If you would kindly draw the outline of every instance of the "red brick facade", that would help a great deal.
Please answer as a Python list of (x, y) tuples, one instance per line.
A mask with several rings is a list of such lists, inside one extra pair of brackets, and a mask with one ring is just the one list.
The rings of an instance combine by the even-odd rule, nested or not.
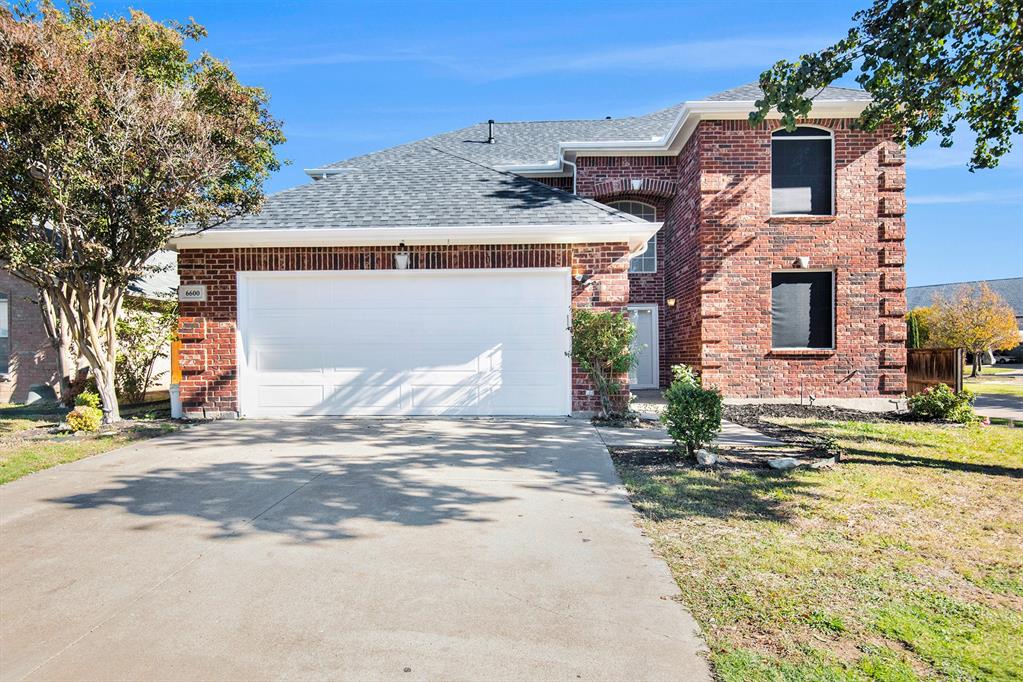
[[(834, 132), (835, 216), (771, 217), (771, 132), (778, 127), (775, 121), (752, 129), (745, 120), (702, 121), (676, 156), (577, 157), (577, 194), (604, 202), (635, 200), (654, 205), (664, 226), (658, 236), (657, 272), (628, 274), (625, 244), (412, 247), (411, 268), (569, 267), (595, 276), (585, 287), (573, 283), (573, 305), (620, 309), (629, 303), (658, 305), (661, 384), (670, 382), (670, 366), (681, 362), (699, 368), (707, 383), (734, 399), (793, 399), (811, 395), (819, 399), (870, 399), (881, 402), (904, 393), (905, 225), (904, 152), (891, 141), (891, 130), (859, 131), (846, 120), (808, 121)], [(184, 323), (189, 329), (182, 355), (187, 373), (181, 388), (188, 411), (237, 412), (235, 353), (235, 273), (240, 270), (334, 270), (392, 268), (394, 247), (199, 250), (179, 253), (182, 284), (207, 283), (209, 302), (181, 304)], [(798, 257), (809, 257), (811, 268), (835, 272), (835, 349), (816, 351), (773, 350), (771, 346), (771, 273), (794, 268)], [(584, 375), (573, 372), (573, 410), (596, 408)], [(568, 189), (565, 177), (549, 184)]]
[(55, 385), (58, 381), (56, 362), (56, 351), (48, 339), (37, 300), (38, 294), (34, 287), (15, 277), (5, 270), (0, 269), (0, 292), (9, 296), (9, 344), (10, 350), (8, 374), (0, 376), (0, 402), (20, 402), (25, 400), (32, 385), (37, 384)]
[[(183, 375), (180, 390), (186, 416), (197, 418), (236, 415), (238, 411), (236, 345), (237, 271), (391, 269), (396, 247), (295, 247), (273, 248), (183, 250), (178, 254), (178, 267), (182, 285), (206, 284), (207, 302), (181, 302), (179, 335), (182, 345), (179, 356)], [(584, 286), (573, 281), (572, 306), (619, 310), (629, 301), (627, 245), (623, 243), (569, 245), (563, 244), (511, 245), (434, 246), (409, 247), (411, 268), (434, 269), (558, 267), (570, 268), (573, 274), (592, 275)], [(598, 400), (586, 394), (592, 387), (586, 375), (574, 366), (572, 386), (573, 411), (597, 410)]]

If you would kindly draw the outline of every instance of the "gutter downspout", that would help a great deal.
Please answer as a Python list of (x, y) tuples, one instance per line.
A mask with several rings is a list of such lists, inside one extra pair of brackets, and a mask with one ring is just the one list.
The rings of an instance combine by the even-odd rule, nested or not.
[(576, 163), (569, 161), (562, 156), (562, 163), (566, 164), (571, 166), (573, 171), (572, 178), (573, 181), (572, 186), (572, 194), (577, 195), (576, 187), (577, 169)]

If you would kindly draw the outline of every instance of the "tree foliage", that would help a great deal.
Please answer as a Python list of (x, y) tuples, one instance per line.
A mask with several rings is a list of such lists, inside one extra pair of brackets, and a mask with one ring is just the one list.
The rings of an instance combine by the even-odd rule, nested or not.
[(935, 294), (931, 308), (929, 346), (963, 348), (974, 355), (973, 373), (974, 377), (981, 370), (981, 354), (989, 350), (1012, 349), (1021, 342), (1014, 311), (1005, 300), (983, 283), (976, 287), (965, 285), (960, 286), (950, 298)]
[(191, 60), (184, 41), (204, 38), (205, 30), (197, 24), (158, 23), (138, 10), (125, 17), (95, 19), (84, 0), (71, 0), (65, 13), (46, 0), (35, 11), (29, 4), (15, 9), (0, 5), (0, 259), (14, 274), (36, 285), (65, 316), (73, 343), (92, 369), (108, 420), (119, 419), (115, 392), (116, 326), (128, 282), (146, 273), (145, 261), (179, 228), (199, 231), (261, 206), (263, 180), (279, 166), (273, 147), (283, 141), (280, 123), (269, 115), (264, 91), (241, 85), (226, 65), (205, 53)]
[(930, 308), (926, 307), (920, 307), (912, 310), (906, 315), (907, 325), (907, 348), (916, 349), (923, 348), (927, 346), (929, 342), (930, 332), (930, 323), (932, 312)]
[(763, 122), (775, 107), (789, 130), (794, 128), (798, 119), (809, 115), (814, 99), (824, 87), (857, 69), (856, 82), (874, 98), (860, 116), (860, 125), (870, 131), (885, 123), (894, 124), (899, 140), (912, 146), (920, 145), (932, 134), (940, 135), (942, 147), (952, 146), (954, 130), (965, 122), (976, 135), (969, 169), (994, 167), (1011, 148), (1013, 134), (1023, 133), (1020, 99), (1023, 87), (1023, 5), (1017, 0), (874, 0), (874, 5), (853, 15), (855, 25), (841, 41), (819, 52), (804, 55), (796, 62), (780, 61), (759, 77), (764, 94), (750, 118), (753, 123)]
[(626, 313), (577, 308), (573, 311), (572, 326), (572, 356), (583, 371), (587, 372), (594, 384), (605, 416), (624, 414), (628, 403), (627, 396), (620, 381), (621, 377), (629, 372), (636, 359), (630, 347), (637, 331)]

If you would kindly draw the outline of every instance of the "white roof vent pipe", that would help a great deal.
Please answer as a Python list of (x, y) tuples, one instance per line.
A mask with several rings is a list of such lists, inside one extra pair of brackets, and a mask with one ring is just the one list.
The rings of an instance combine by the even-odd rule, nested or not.
[(495, 144), (494, 129), (495, 119), (489, 119), (488, 122), (488, 141), (487, 139), (488, 144)]

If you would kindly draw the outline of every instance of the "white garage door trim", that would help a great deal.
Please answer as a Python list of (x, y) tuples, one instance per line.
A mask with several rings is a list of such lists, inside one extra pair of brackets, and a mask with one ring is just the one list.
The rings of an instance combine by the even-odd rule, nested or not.
[[(565, 415), (571, 413), (571, 360), (565, 353), (570, 349), (571, 341), (569, 326), (571, 298), (570, 268), (492, 268), (485, 269), (397, 270), (238, 271), (237, 276), (237, 374), (239, 413), (243, 416), (253, 417), (324, 414), (354, 415), (430, 415), (445, 414), (469, 416), (478, 415)], [(289, 408), (261, 408), (255, 395), (257, 371), (250, 366), (253, 361), (248, 335), (255, 325), (250, 323), (250, 287), (254, 282), (293, 279), (323, 278), (325, 282), (337, 282), (341, 288), (347, 280), (369, 292), (373, 281), (387, 282), (399, 279), (413, 283), (417, 281), (426, 283), (435, 278), (465, 278), (468, 292), (486, 287), (483, 281), (473, 284), (472, 279), (488, 277), (507, 280), (508, 276), (548, 280), (551, 286), (539, 281), (535, 286), (544, 288), (544, 295), (536, 301), (564, 311), (563, 323), (559, 320), (556, 332), (551, 322), (545, 328), (552, 338), (552, 350), (557, 353), (557, 370), (543, 375), (561, 378), (551, 391), (557, 391), (559, 399), (550, 401), (540, 410), (507, 412), (500, 409), (488, 409), (478, 398), (475, 408), (434, 406), (421, 407), (408, 405), (402, 396), (399, 408), (389, 407), (383, 408), (366, 405), (339, 411), (332, 407), (319, 407), (315, 409)], [(532, 296), (526, 304), (538, 297)], [(546, 361), (554, 362), (551, 355)]]

